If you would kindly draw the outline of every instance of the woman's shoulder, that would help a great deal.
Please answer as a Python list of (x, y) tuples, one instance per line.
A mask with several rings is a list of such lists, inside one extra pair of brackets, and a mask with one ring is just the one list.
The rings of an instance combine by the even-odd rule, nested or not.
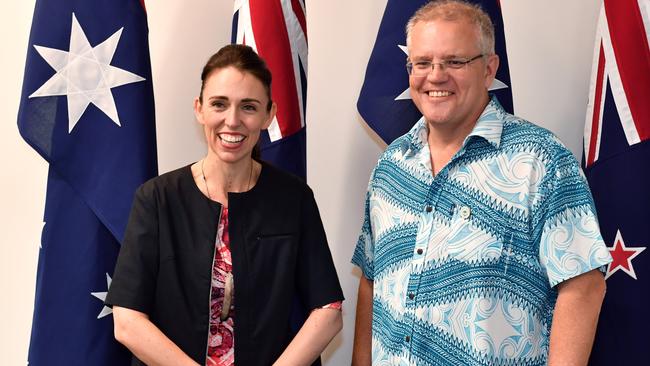
[(281, 169), (265, 161), (259, 161), (262, 165), (262, 188), (276, 191), (285, 189), (291, 192), (295, 192), (297, 190), (302, 190), (309, 191), (310, 189), (303, 178)]

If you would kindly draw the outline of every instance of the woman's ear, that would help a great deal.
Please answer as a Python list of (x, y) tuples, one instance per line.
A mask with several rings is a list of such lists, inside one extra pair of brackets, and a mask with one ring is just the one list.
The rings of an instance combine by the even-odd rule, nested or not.
[(277, 104), (274, 102), (272, 102), (272, 105), (270, 110), (268, 113), (268, 118), (265, 122), (262, 128), (263, 129), (268, 129), (268, 128), (272, 122), (276, 115), (277, 111)]
[(194, 100), (193, 106), (195, 117), (198, 122), (199, 123), (203, 125), (204, 124), (202, 116), (202, 104), (198, 96)]

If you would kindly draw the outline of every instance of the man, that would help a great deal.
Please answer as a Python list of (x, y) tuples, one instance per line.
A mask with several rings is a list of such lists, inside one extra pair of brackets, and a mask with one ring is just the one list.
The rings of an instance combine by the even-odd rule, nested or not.
[(479, 7), (460, 1), (436, 1), (418, 10), (407, 24), (408, 69), (411, 98), (424, 116), (408, 133), (391, 143), (379, 160), (369, 182), (364, 224), (352, 261), (363, 271), (359, 287), (353, 365), (583, 365), (587, 362), (606, 285), (599, 268), (612, 261), (598, 230), (592, 198), (574, 156), (548, 131), (505, 112), (487, 90), (495, 76), (500, 59), (494, 53), (494, 29), (489, 17)]

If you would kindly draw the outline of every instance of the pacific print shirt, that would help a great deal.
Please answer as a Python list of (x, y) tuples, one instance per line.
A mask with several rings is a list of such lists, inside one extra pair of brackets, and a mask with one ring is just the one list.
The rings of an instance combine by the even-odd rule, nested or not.
[(559, 283), (609, 263), (611, 258), (600, 234), (592, 198), (585, 179), (575, 158), (552, 133), (504, 111), (494, 97), (489, 103), (460, 149), (436, 176), (432, 175), (426, 123), (423, 118), (406, 134), (394, 141), (380, 158), (370, 180), (365, 205), (365, 218), (352, 261), (362, 269), (363, 275), (374, 283), (373, 300), (372, 356), (374, 365), (546, 365), (552, 317)]

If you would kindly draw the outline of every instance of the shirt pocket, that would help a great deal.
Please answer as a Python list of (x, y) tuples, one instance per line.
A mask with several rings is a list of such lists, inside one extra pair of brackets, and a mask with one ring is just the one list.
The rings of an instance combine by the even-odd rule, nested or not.
[(498, 262), (502, 255), (503, 249), (503, 241), (486, 230), (468, 213), (470, 207), (466, 206), (460, 206), (453, 214), (450, 224), (450, 230), (445, 244), (448, 257), (453, 259), (471, 264), (492, 264)]
[(283, 274), (293, 273), (293, 269), (295, 265), (297, 249), (297, 235), (292, 233), (283, 233), (279, 234), (264, 234), (256, 236), (250, 248), (249, 255), (250, 267), (253, 273), (257, 274), (259, 278), (265, 278), (269, 280)]

